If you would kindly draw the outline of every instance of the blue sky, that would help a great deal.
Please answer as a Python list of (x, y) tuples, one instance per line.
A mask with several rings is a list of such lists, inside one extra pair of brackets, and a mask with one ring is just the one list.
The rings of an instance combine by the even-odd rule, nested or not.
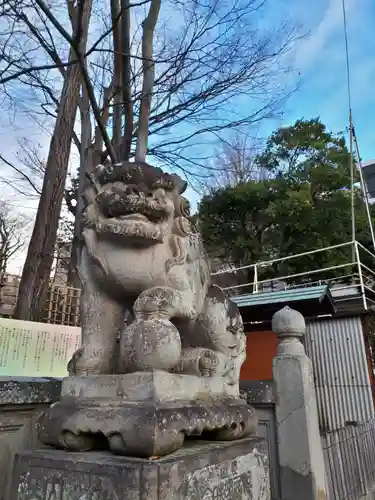
[[(298, 42), (295, 48), (294, 65), (299, 72), (300, 84), (299, 89), (290, 97), (285, 106), (282, 117), (262, 123), (259, 133), (262, 137), (266, 137), (279, 126), (288, 126), (300, 118), (310, 118), (319, 116), (332, 132), (343, 132), (347, 137), (348, 117), (348, 95), (345, 45), (342, 0), (291, 0), (285, 3), (280, 0), (282, 4), (282, 10), (288, 8), (289, 12), (294, 12), (293, 17), (301, 22), (303, 32), (308, 32), (308, 36)], [(346, 7), (350, 70), (350, 79), (353, 119), (358, 140), (360, 152), (363, 162), (375, 158), (375, 0), (345, 0)], [(194, 207), (198, 199), (198, 195), (189, 189), (188, 194)]]
[[(295, 48), (295, 66), (300, 72), (300, 88), (289, 100), (286, 104), (282, 118), (263, 122), (259, 133), (265, 137), (279, 126), (292, 124), (298, 118), (309, 118), (317, 116), (334, 132), (344, 131), (348, 125), (348, 105), (345, 51), (342, 6), (342, 0), (272, 0), (280, 11), (273, 11), (278, 19), (287, 11), (303, 25), (303, 29), (310, 32), (309, 36), (298, 43)], [(352, 108), (361, 156), (363, 160), (375, 159), (375, 86), (375, 0), (346, 0), (350, 66), (351, 70)], [(10, 128), (7, 115), (0, 116), (0, 150), (9, 158), (17, 149), (17, 133)], [(9, 192), (8, 199), (16, 207), (23, 211), (26, 206), (32, 216), (35, 212), (36, 203)], [(15, 124), (20, 136), (27, 134), (32, 136), (35, 130), (35, 124), (26, 122), (25, 117)], [(25, 255), (21, 254), (15, 259), (11, 267), (11, 272), (19, 272)], [(198, 199), (198, 195), (189, 188), (187, 194), (194, 208)], [(42, 138), (38, 132), (37, 137), (48, 152), (49, 136), (45, 133)]]
[[(295, 66), (300, 70), (301, 88), (288, 101), (283, 119), (277, 121), (275, 125), (288, 125), (298, 118), (320, 116), (323, 122), (334, 132), (344, 131), (348, 124), (348, 101), (342, 5), (341, 0), (321, 0), (309, 1), (294, 0), (289, 3), (292, 10), (295, 3), (306, 11), (301, 13), (302, 18), (310, 32), (310, 36), (297, 45)], [(347, 20), (353, 115), (361, 155), (364, 161), (375, 158), (375, 41), (375, 2), (371, 0), (346, 0)], [(264, 124), (264, 130), (271, 130), (273, 124)]]

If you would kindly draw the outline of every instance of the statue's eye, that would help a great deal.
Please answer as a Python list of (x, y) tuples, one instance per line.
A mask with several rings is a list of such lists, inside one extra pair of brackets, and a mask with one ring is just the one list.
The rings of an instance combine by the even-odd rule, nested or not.
[(106, 173), (107, 175), (111, 175), (112, 174), (114, 170), (114, 166), (111, 164), (112, 165), (108, 165), (106, 168)]

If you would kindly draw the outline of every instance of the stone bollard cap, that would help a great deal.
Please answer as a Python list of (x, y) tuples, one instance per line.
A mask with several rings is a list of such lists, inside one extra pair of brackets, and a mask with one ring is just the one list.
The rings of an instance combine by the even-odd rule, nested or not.
[(303, 337), (305, 333), (306, 326), (304, 316), (299, 312), (286, 306), (274, 314), (272, 320), (272, 330), (280, 337), (288, 336)]

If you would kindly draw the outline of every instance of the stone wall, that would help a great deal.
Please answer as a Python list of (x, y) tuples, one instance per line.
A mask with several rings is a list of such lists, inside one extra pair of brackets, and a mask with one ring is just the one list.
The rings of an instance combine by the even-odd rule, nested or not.
[[(0, 500), (5, 500), (15, 453), (35, 447), (41, 448), (41, 443), (37, 441), (35, 425), (36, 419), (39, 413), (59, 398), (61, 383), (60, 379), (40, 379), (23, 377), (17, 378), (2, 377), (0, 381)], [(259, 421), (259, 435), (264, 438), (261, 452), (269, 456), (272, 498), (279, 498), (278, 459), (277, 455), (273, 383), (269, 381), (241, 381), (241, 392), (253, 406), (257, 409)]]
[(35, 425), (38, 414), (44, 409), (59, 398), (61, 381), (57, 379), (40, 379), (24, 377), (17, 378), (1, 377), (0, 380), (0, 500), (5, 500), (7, 489), (15, 453), (22, 450), (30, 449), (37, 444), (39, 448), (41, 443), (37, 443)]
[(280, 498), (279, 458), (278, 456), (275, 413), (275, 408), (274, 385), (272, 381), (255, 381), (253, 380), (245, 381), (240, 381), (240, 390), (243, 397), (246, 397), (247, 402), (257, 410), (257, 415), (259, 420), (258, 433), (263, 440), (259, 446), (262, 455), (267, 456), (269, 461), (271, 496), (272, 500)]

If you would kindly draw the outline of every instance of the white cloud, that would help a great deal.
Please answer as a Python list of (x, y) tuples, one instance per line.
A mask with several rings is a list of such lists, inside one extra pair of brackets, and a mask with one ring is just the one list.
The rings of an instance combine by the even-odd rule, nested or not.
[[(306, 12), (310, 18), (306, 20), (306, 25), (310, 32), (308, 36), (298, 44), (296, 52), (296, 66), (302, 71), (312, 67), (321, 59), (322, 53), (331, 50), (328, 44), (333, 35), (339, 32), (343, 32), (343, 19), (342, 0), (332, 0), (324, 1), (320, 0), (315, 5), (309, 2), (309, 7)], [(351, 15), (355, 1), (362, 2), (359, 0), (346, 0), (346, 6), (347, 16)]]
[[(296, 55), (296, 65), (300, 68), (302, 84), (300, 90), (290, 100), (282, 123), (277, 123), (276, 126), (287, 125), (302, 117), (307, 118), (319, 116), (333, 132), (344, 132), (348, 126), (348, 99), (346, 59), (342, 0), (320, 0), (315, 4), (310, 4), (307, 15), (311, 16), (310, 27), (310, 35), (297, 46)], [(372, 0), (346, 0), (347, 26), (351, 79), (352, 110), (362, 157), (366, 159), (375, 157), (375, 133), (372, 123), (375, 110), (375, 94), (373, 90), (373, 82), (375, 78), (375, 40), (373, 34), (375, 30), (375, 8)]]

